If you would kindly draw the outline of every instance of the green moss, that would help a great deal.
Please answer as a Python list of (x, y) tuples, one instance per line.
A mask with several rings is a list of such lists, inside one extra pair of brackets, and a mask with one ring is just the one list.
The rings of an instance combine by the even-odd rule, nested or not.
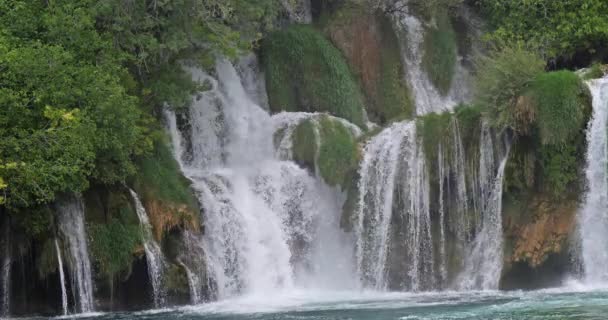
[(47, 278), (51, 274), (55, 273), (58, 269), (58, 264), (55, 245), (54, 240), (49, 238), (43, 244), (39, 255), (37, 261), (36, 268), (38, 272), (39, 279), (43, 280)]
[(187, 274), (184, 268), (175, 264), (171, 264), (167, 269), (166, 274), (164, 278), (164, 284), (168, 291), (174, 294), (186, 295), (189, 294), (189, 287), (188, 283)]
[[(334, 186), (339, 185), (343, 185), (351, 171), (357, 168), (358, 156), (357, 141), (350, 130), (339, 121), (326, 116), (322, 116), (316, 120), (309, 119), (300, 123), (293, 133), (293, 150), (294, 160), (299, 164), (311, 170), (318, 168), (320, 174), (327, 184)], [(320, 145), (317, 145), (317, 131), (319, 135)]]
[(270, 106), (273, 112), (286, 111), (323, 111), (348, 120), (359, 125), (363, 125), (363, 98), (357, 83), (354, 79), (347, 64), (339, 51), (317, 31), (310, 26), (296, 25), (269, 35), (262, 44), (262, 55)]
[(537, 108), (537, 124), (542, 144), (546, 145), (551, 144), (561, 144), (566, 142), (571, 137), (576, 134), (584, 124), (586, 111), (589, 107), (588, 98), (588, 91), (582, 81), (575, 73), (568, 71), (559, 71), (541, 74), (536, 78), (531, 89), (531, 95)]
[(379, 120), (384, 123), (391, 119), (401, 115), (410, 118), (414, 115), (415, 111), (414, 103), (411, 97), (410, 90), (405, 80), (404, 67), (401, 58), (401, 53), (399, 45), (399, 40), (396, 35), (389, 19), (383, 14), (378, 14), (378, 18), (380, 22), (382, 36), (380, 66), (380, 76), (378, 84), (379, 91), (377, 97), (376, 107)]
[(418, 118), (416, 123), (417, 127), (417, 134), (420, 140), (422, 139), (424, 151), (426, 156), (430, 163), (434, 162), (437, 158), (438, 154), (438, 146), (446, 141), (446, 138), (450, 136), (452, 132), (451, 128), (452, 114), (446, 112), (441, 114), (431, 113)]
[(594, 63), (586, 70), (582, 76), (583, 80), (588, 80), (601, 78), (604, 76), (604, 72), (602, 69), (602, 65), (599, 63)]
[(163, 202), (175, 204), (186, 204), (196, 212), (197, 204), (198, 203), (190, 188), (190, 181), (182, 175), (178, 165), (173, 156), (170, 149), (165, 143), (157, 142), (153, 154), (139, 160), (138, 165), (139, 170), (134, 183), (138, 193), (144, 197), (151, 199), (155, 199)]
[(89, 233), (91, 236), (90, 246), (92, 255), (97, 264), (99, 272), (110, 280), (114, 279), (118, 274), (130, 272), (136, 249), (141, 245), (141, 230), (134, 211), (129, 207), (123, 207), (116, 216), (111, 218), (107, 223), (93, 223), (89, 225)]
[(331, 185), (336, 185), (343, 184), (348, 174), (357, 164), (358, 154), (356, 141), (350, 131), (343, 125), (337, 121), (333, 121), (325, 117), (319, 121), (320, 125), (321, 144), (319, 152), (318, 166), (321, 174), (326, 182)]
[(299, 164), (313, 171), (315, 167), (315, 160), (318, 148), (316, 140), (315, 125), (312, 120), (308, 119), (299, 124), (293, 133), (293, 152), (294, 160)]
[(577, 181), (579, 174), (579, 163), (577, 153), (578, 146), (572, 143), (560, 145), (547, 145), (542, 147), (541, 152), (543, 175), (544, 179), (543, 183), (545, 187), (553, 196), (558, 197), (566, 192), (568, 187), (573, 183)]
[(456, 36), (446, 10), (439, 10), (435, 19), (436, 25), (427, 30), (424, 39), (424, 54), (422, 62), (425, 69), (430, 79), (441, 94), (445, 95), (448, 93), (451, 86), (455, 68), (457, 51), (457, 47)]

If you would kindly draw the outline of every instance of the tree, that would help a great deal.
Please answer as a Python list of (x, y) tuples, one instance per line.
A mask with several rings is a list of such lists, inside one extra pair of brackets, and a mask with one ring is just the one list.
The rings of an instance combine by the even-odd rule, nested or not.
[(545, 58), (569, 57), (579, 51), (584, 51), (593, 53), (605, 44), (608, 38), (608, 1), (602, 0), (567, 0), (563, 1), (547, 0), (476, 0), (476, 5), (481, 9), (482, 13), (489, 21), (494, 30), (490, 35), (492, 40), (513, 41), (524, 41), (539, 49)]

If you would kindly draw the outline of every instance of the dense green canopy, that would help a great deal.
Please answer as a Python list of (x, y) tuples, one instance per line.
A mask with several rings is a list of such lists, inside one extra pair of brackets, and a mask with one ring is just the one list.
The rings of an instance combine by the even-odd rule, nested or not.
[(36, 1), (32, 0), (0, 0), (0, 192), (0, 204), (10, 207), (27, 207), (52, 201), (59, 192), (83, 192), (91, 181), (107, 184), (122, 182), (135, 172), (134, 158), (151, 150), (158, 126), (152, 116), (154, 108), (168, 102), (177, 107), (186, 103), (195, 85), (181, 67), (184, 62), (202, 64), (213, 60), (216, 53), (232, 56), (252, 42), (273, 18), (277, 1), (217, 0), (134, 1), (118, 0), (99, 1), (85, 0)]

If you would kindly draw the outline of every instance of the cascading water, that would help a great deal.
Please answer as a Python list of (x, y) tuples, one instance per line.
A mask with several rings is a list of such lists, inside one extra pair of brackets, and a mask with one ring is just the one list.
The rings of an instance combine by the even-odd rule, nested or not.
[(151, 282), (153, 291), (153, 298), (155, 307), (162, 307), (165, 303), (165, 299), (166, 293), (162, 284), (164, 269), (166, 264), (161, 250), (158, 244), (154, 239), (152, 232), (152, 227), (150, 224), (147, 213), (136, 192), (130, 189), (130, 193), (133, 199), (135, 206), (137, 215), (139, 219), (143, 244), (146, 257), (149, 278)]
[(479, 230), (473, 241), (467, 248), (464, 269), (460, 275), (457, 287), (462, 290), (480, 289), (485, 290), (497, 290), (503, 265), (502, 205), (503, 177), (510, 147), (509, 142), (505, 142), (505, 147), (497, 150), (502, 153), (499, 163), (495, 162), (495, 145), (491, 130), (487, 124), (483, 122), (481, 132), (478, 184), (479, 188), (477, 197), (480, 204), (480, 217), (477, 222), (476, 230)]
[[(437, 290), (453, 287), (463, 290), (478, 289), (497, 289), (502, 265), (502, 224), (501, 217), (502, 183), (508, 148), (494, 143), (492, 130), (486, 124), (482, 125), (478, 161), (473, 170), (468, 168), (457, 119), (452, 118), (447, 139), (436, 144), (436, 158), (429, 160), (423, 149), (423, 142), (416, 134), (416, 121), (408, 121), (397, 123), (379, 133), (366, 144), (360, 168), (359, 201), (356, 217), (357, 259), (358, 274), (364, 286), (376, 289)], [(501, 155), (499, 163), (495, 163), (495, 152)]]
[[(367, 143), (360, 167), (359, 198), (356, 229), (357, 243), (356, 251), (358, 275), (365, 286), (377, 289), (386, 289), (388, 285), (387, 281), (388, 265), (391, 243), (403, 241), (403, 252), (397, 253), (404, 256), (403, 260), (408, 262), (405, 288), (419, 290), (430, 285), (433, 267), (433, 247), (431, 235), (429, 204), (429, 190), (425, 159), (420, 146), (417, 142), (415, 121), (397, 123), (384, 130)], [(391, 225), (395, 225), (395, 218), (406, 225), (402, 239), (394, 239), (391, 230)]]
[[(217, 80), (198, 70), (191, 70), (195, 80), (205, 81), (211, 85), (211, 89), (198, 95), (186, 116), (189, 120), (187, 129), (178, 130), (175, 117), (171, 112), (167, 112), (168, 126), (175, 146), (176, 156), (184, 172), (192, 181), (201, 203), (205, 230), (201, 243), (205, 253), (205, 262), (210, 280), (216, 289), (219, 299), (242, 294), (265, 293), (302, 286), (323, 286), (344, 287), (352, 263), (342, 262), (349, 257), (348, 243), (340, 237), (343, 233), (337, 225), (341, 204), (321, 187), (323, 183), (292, 162), (278, 158), (273, 143), (276, 128), (282, 126), (263, 109), (254, 103), (243, 86), (247, 84), (229, 62), (219, 61), (216, 67)], [(329, 256), (327, 246), (342, 246)], [(191, 272), (191, 283), (195, 286), (197, 272)], [(319, 275), (337, 275), (334, 277), (323, 277)]]
[(54, 240), (58, 264), (58, 268), (60, 277), (60, 283), (62, 299), (62, 307), (63, 315), (67, 315), (68, 313), (68, 303), (67, 296), (66, 283), (63, 264), (63, 261), (59, 244), (57, 239)]
[(402, 9), (394, 11), (394, 19), (399, 29), (404, 31), (399, 35), (404, 37), (402, 44), (402, 54), (407, 80), (412, 91), (416, 108), (416, 115), (422, 115), (434, 112), (439, 113), (452, 110), (459, 103), (470, 100), (470, 91), (468, 87), (469, 79), (469, 73), (462, 64), (462, 57), (457, 57), (454, 76), (450, 90), (445, 96), (439, 93), (438, 89), (434, 86), (426, 72), (423, 69), (423, 64), (424, 48), (423, 44), (426, 31), (424, 24), (419, 18), (412, 14), (406, 0), (400, 0), (395, 6)]
[(67, 244), (68, 260), (71, 273), (72, 289), (78, 312), (86, 313), (94, 310), (93, 288), (91, 266), (87, 244), (86, 232), (84, 222), (84, 204), (82, 200), (79, 196), (75, 196), (68, 199), (58, 202), (59, 219), (58, 220), (59, 228)]
[(591, 286), (604, 285), (608, 283), (608, 201), (608, 139), (607, 135), (608, 113), (608, 77), (587, 82), (593, 99), (593, 115), (587, 133), (587, 165), (586, 170), (587, 190), (579, 219), (584, 277), (584, 281)]
[(0, 316), (4, 317), (8, 317), (10, 313), (10, 291), (11, 287), (10, 284), (12, 261), (11, 251), (10, 234), (11, 236), (10, 229), (8, 219), (6, 219), (4, 228), (3, 251), (3, 257), (2, 261), (0, 279), (2, 286), (2, 291), (1, 289), (2, 296), (0, 308)]

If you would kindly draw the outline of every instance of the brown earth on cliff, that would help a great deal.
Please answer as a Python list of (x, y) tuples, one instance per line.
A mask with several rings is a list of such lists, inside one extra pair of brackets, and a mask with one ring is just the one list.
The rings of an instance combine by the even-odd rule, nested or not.
[(576, 221), (576, 214), (578, 206), (576, 201), (570, 200), (556, 202), (547, 197), (538, 195), (529, 201), (525, 215), (530, 218), (524, 219), (516, 219), (509, 215), (505, 221), (505, 226), (506, 236), (512, 247), (511, 253), (505, 257), (507, 264), (523, 262), (527, 263), (531, 268), (536, 268), (542, 265), (546, 260), (550, 254), (561, 254), (568, 246), (568, 242), (575, 229)]

